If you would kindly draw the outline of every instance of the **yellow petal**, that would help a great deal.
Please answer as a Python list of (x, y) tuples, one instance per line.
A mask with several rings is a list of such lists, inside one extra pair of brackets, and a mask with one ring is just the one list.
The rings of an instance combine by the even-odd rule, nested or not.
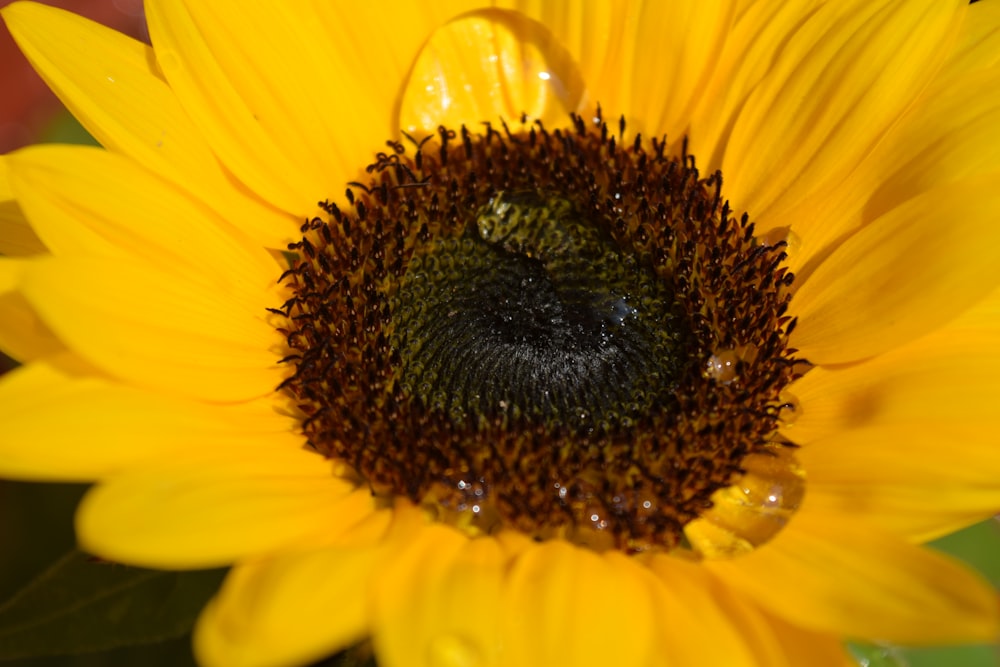
[(972, 332), (981, 332), (985, 330), (994, 330), (1000, 323), (1000, 287), (998, 287), (985, 298), (964, 312), (958, 317), (951, 321), (934, 335), (950, 336), (955, 335), (962, 336)]
[(996, 451), (995, 396), (998, 376), (993, 352), (998, 341), (997, 327), (1000, 292), (996, 293), (942, 329), (911, 344), (870, 361), (843, 369), (814, 369), (793, 387), (803, 404), (802, 417), (786, 430), (786, 436), (810, 444), (799, 451), (799, 460), (808, 470), (810, 502), (858, 513), (912, 539), (927, 540), (992, 514), (1000, 505), (1000, 458)]
[[(1000, 494), (1000, 457), (996, 445), (997, 427), (995, 417), (992, 422), (949, 422), (888, 425), (855, 429), (814, 442), (800, 450), (799, 461), (806, 467), (810, 485), (816, 479), (847, 481), (858, 483), (891, 483), (917, 486), (933, 496), (935, 487), (967, 485), (971, 492), (978, 487), (985, 490), (993, 488)], [(981, 506), (988, 515), (990, 508)]]
[(11, 256), (24, 256), (38, 254), (45, 252), (47, 248), (32, 229), (16, 201), (12, 199), (0, 200), (0, 255)]
[(297, 446), (302, 438), (291, 433), (291, 422), (275, 416), (269, 420), (243, 410), (190, 402), (147, 392), (98, 377), (72, 377), (48, 361), (38, 361), (10, 372), (0, 380), (0, 423), (4, 423), (4, 435), (0, 445), (0, 470), (5, 477), (34, 480), (91, 481), (141, 467), (155, 467), (163, 461), (233, 459), (268, 447)]
[[(1000, 68), (995, 67), (966, 73), (960, 77), (945, 79), (932, 86), (914, 109), (905, 116), (898, 127), (866, 162), (868, 183), (879, 185), (866, 206), (866, 214), (872, 217), (878, 216), (914, 194), (928, 190), (935, 186), (997, 171), (1000, 159)], [(1000, 34), (995, 42), (1000, 51)]]
[[(626, 25), (633, 25), (639, 10), (634, 3), (600, 0), (585, 3), (544, 0), (501, 0), (496, 6), (518, 12), (532, 22), (544, 27), (551, 37), (552, 45), (537, 44), (543, 53), (547, 48), (564, 51), (579, 72), (588, 91), (588, 99), (582, 100), (588, 112), (594, 110), (588, 106), (600, 101), (614, 118), (627, 110), (621, 78), (622, 68), (610, 65), (616, 53), (628, 50), (623, 48), (632, 37), (625, 32)], [(563, 117), (560, 122), (565, 123), (567, 119)]]
[(915, 431), (937, 428), (936, 439), (946, 429), (992, 431), (998, 424), (1000, 416), (995, 409), (997, 392), (1000, 387), (1000, 327), (990, 330), (958, 331), (950, 326), (876, 358), (845, 367), (814, 368), (787, 389), (799, 401), (798, 417), (783, 431), (791, 440), (803, 445), (853, 429), (897, 427), (910, 427)]
[(7, 293), (16, 290), (26, 267), (30, 265), (30, 261), (20, 259), (4, 258), (0, 258), (0, 294)]
[(772, 636), (759, 611), (746, 606), (736, 609), (703, 567), (673, 557), (655, 556), (648, 563), (651, 579), (648, 585), (658, 605), (656, 633), (666, 665), (716, 664), (734, 667), (756, 667), (763, 664), (772, 667), (793, 667), (784, 661), (780, 645)]
[[(319, 40), (313, 47), (325, 49), (317, 62), (316, 85), (325, 89), (322, 93), (332, 100), (323, 110), (335, 130), (337, 151), (349, 173), (355, 173), (371, 162), (375, 152), (383, 150), (387, 139), (400, 139), (400, 110), (406, 82), (425, 43), (435, 30), (450, 20), (478, 6), (476, 0), (442, 0), (434, 3), (397, 3), (393, 5), (391, 22), (387, 23), (385, 7), (377, 3), (351, 3), (312, 2), (310, 9), (316, 24), (307, 28)], [(353, 91), (345, 103), (343, 90)], [(331, 194), (340, 194), (341, 186)], [(392, 26), (406, 26), (397, 30)]]
[(1000, 64), (1000, 7), (991, 2), (976, 2), (971, 4), (955, 47), (938, 76), (938, 80), (945, 81), (958, 78), (970, 72), (981, 69), (992, 68)]
[[(708, 80), (733, 16), (733, 3), (727, 0), (681, 5), (670, 3), (549, 3), (530, 1), (501, 3), (518, 13), (492, 9), (466, 14), (438, 28), (421, 51), (407, 81), (401, 108), (401, 127), (409, 132), (429, 132), (442, 123), (455, 126), (504, 117), (510, 123), (524, 112), (549, 126), (566, 124), (570, 110), (588, 114), (599, 102), (613, 124), (623, 114), (630, 130), (658, 136), (665, 134), (678, 141), (686, 130), (692, 110)], [(686, 29), (670, 39), (662, 39), (663, 33), (682, 24)], [(651, 80), (648, 71), (650, 61), (659, 63), (658, 76)]]
[(229, 289), (258, 293), (272, 286), (280, 270), (270, 255), (200, 203), (126, 159), (97, 148), (80, 147), (38, 146), (8, 156), (11, 182), (21, 205), (52, 252), (60, 256), (91, 255), (114, 257), (130, 256), (169, 271), (213, 275)]
[[(816, 480), (810, 477), (809, 496), (810, 507), (823, 512), (833, 512), (848, 516), (860, 516), (877, 529), (898, 535), (914, 542), (925, 542), (984, 520), (994, 515), (1000, 507), (1000, 489), (995, 482), (977, 485), (962, 482), (944, 481), (922, 484), (914, 482), (900, 483), (887, 480), (866, 481), (864, 474), (853, 476), (842, 469), (832, 469), (828, 472), (818, 463), (811, 467), (817, 471)], [(871, 468), (885, 470), (882, 460), (868, 464)], [(855, 458), (855, 468), (861, 467)]]
[(616, 559), (558, 541), (550, 541), (528, 550), (517, 559), (509, 573), (501, 609), (502, 632), (509, 655), (508, 664), (530, 667), (557, 664), (588, 665), (620, 664), (624, 665), (645, 664), (653, 659), (655, 620), (653, 600), (642, 579), (633, 570), (621, 567)]
[(815, 364), (845, 363), (878, 354), (930, 332), (986, 296), (1000, 283), (1000, 265), (993, 252), (1000, 228), (994, 223), (1000, 214), (1000, 195), (993, 176), (939, 187), (914, 198), (867, 226), (840, 246), (801, 286), (793, 299), (792, 310), (800, 318), (789, 343)]
[(31, 262), (21, 273), (18, 289), (44, 321), (68, 346), (108, 373), (146, 387), (162, 389), (185, 396), (224, 401), (239, 401), (269, 395), (281, 381), (281, 370), (276, 367), (277, 353), (267, 351), (279, 336), (255, 308), (209, 282), (196, 283), (133, 262), (49, 257)]
[(216, 598), (206, 607), (198, 621), (194, 635), (194, 648), (199, 664), (209, 667), (278, 667), (312, 663), (361, 640), (370, 628), (369, 589), (384, 558), (384, 552), (374, 548), (309, 550), (241, 564), (233, 568)]
[[(321, 197), (336, 191), (364, 165), (345, 160), (338, 146), (349, 129), (339, 122), (338, 107), (355, 105), (346, 102), (343, 88), (330, 64), (337, 63), (336, 48), (341, 45), (322, 31), (322, 26), (311, 13), (293, 5), (188, 2), (186, 7), (169, 8), (158, 3), (153, 15), (164, 18), (164, 33), (151, 29), (158, 56), (170, 80), (179, 82), (183, 76), (185, 86), (193, 83), (202, 88), (198, 100), (181, 98), (189, 107), (197, 105), (199, 109), (193, 116), (222, 111), (211, 120), (231, 123), (224, 138), (211, 139), (230, 150), (229, 140), (238, 138), (234, 121), (275, 147), (276, 156), (294, 170), (286, 174), (272, 174), (278, 164), (270, 165), (272, 175), (280, 176), (279, 181), (311, 198), (304, 199), (297, 211), (305, 211)], [(174, 42), (175, 32), (183, 25), (185, 30), (195, 29), (205, 48)], [(225, 77), (225, 88), (218, 99), (208, 98), (218, 92), (206, 86), (218, 73)], [(246, 143), (241, 159), (257, 147)], [(198, 59), (176, 64), (169, 56), (178, 55), (182, 60)], [(223, 98), (237, 106), (221, 105)], [(293, 175), (301, 184), (289, 180)]]
[(726, 180), (726, 192), (738, 210), (748, 209), (753, 216), (765, 217), (773, 206), (776, 213), (831, 183), (843, 179), (874, 146), (928, 82), (946, 56), (963, 18), (965, 5), (960, 0), (909, 2), (859, 0), (829, 4), (819, 8), (789, 34), (768, 73), (748, 96), (728, 135), (722, 167)]
[(247, 558), (308, 545), (327, 544), (333, 537), (348, 530), (374, 513), (374, 504), (367, 488), (352, 492), (354, 485), (334, 477), (331, 463), (314, 452), (277, 443), (269, 449), (255, 448), (253, 456), (220, 461), (171, 463), (163, 460), (157, 468), (135, 471), (103, 481), (86, 495), (78, 511), (76, 526), (81, 548), (109, 559), (131, 564), (172, 569), (216, 567)]
[(31, 228), (15, 198), (9, 182), (7, 156), (3, 154), (0, 158), (0, 255), (17, 256), (37, 254), (45, 252), (45, 246)]
[[(64, 345), (41, 320), (23, 296), (15, 292), (0, 293), (0, 321), (4, 322), (0, 330), (0, 351), (19, 362), (23, 363), (57, 354), (65, 349)], [(4, 266), (0, 266), (1, 273)]]
[(380, 663), (386, 667), (483, 667), (510, 664), (504, 659), (500, 631), (499, 603), (504, 569), (504, 557), (497, 542), (491, 538), (469, 539), (451, 528), (437, 525), (430, 526), (405, 546), (377, 576), (373, 596), (375, 607), (373, 643)]
[(850, 177), (818, 198), (806, 201), (787, 216), (801, 240), (800, 248), (791, 258), (790, 267), (800, 279), (806, 278), (838, 245), (864, 225), (914, 197), (935, 188), (997, 171), (1000, 157), (1000, 69), (994, 68), (966, 73), (960, 78), (936, 82), (908, 112)]
[[(286, 5), (235, 6), (212, 3), (149, 2), (145, 9), (158, 64), (180, 103), (208, 141), (216, 155), (244, 186), (272, 205), (300, 219), (316, 210), (316, 203), (342, 191), (344, 182), (353, 179), (357, 171), (348, 171), (338, 152), (330, 119), (333, 111), (365, 96), (360, 93), (344, 100), (344, 82), (336, 80), (336, 71), (324, 71), (321, 58), (339, 44), (328, 35), (319, 35), (307, 16)], [(355, 131), (349, 126), (339, 125), (341, 137)], [(268, 35), (269, 42), (261, 42), (260, 35)], [(351, 165), (358, 171), (365, 164)], [(384, 145), (382, 140), (372, 151)]]
[(125, 155), (203, 201), (220, 215), (228, 216), (264, 245), (280, 247), (296, 236), (302, 212), (289, 216), (276, 211), (251, 194), (233, 186), (205, 140), (159, 74), (151, 47), (74, 14), (39, 4), (17, 2), (3, 9), (3, 16), (19, 46), (45, 80), (89, 132), (108, 149)]
[(547, 126), (567, 124), (570, 112), (581, 109), (584, 93), (584, 83), (576, 64), (546, 27), (521, 14), (490, 9), (463, 15), (437, 29), (422, 48), (405, 84), (400, 111), (401, 128), (411, 134), (424, 135), (435, 131), (441, 124), (455, 129), (465, 124), (476, 132), (481, 122), (488, 121), (495, 124), (502, 119), (513, 124), (524, 114), (542, 120)]
[(6, 155), (0, 155), (0, 202), (13, 199), (13, 194), (9, 184), (8, 177), (6, 159)]
[(22, 295), (16, 291), (27, 262), (16, 259), (0, 257), (0, 322), (4, 322), (0, 329), (0, 351), (17, 360), (23, 362), (56, 354), (64, 349), (64, 345), (40, 319)]
[(604, 67), (597, 69), (590, 100), (601, 103), (612, 120), (625, 112), (629, 127), (647, 136), (660, 137), (664, 135), (676, 143), (689, 131), (694, 108), (699, 103), (728, 37), (734, 19), (735, 3), (730, 0), (712, 0), (692, 3), (662, 2), (632, 2), (616, 8), (622, 24), (613, 34), (613, 50), (606, 56)]
[(813, 14), (819, 2), (761, 2), (743, 1), (736, 11), (736, 21), (725, 37), (713, 74), (691, 118), (689, 145), (702, 170), (712, 171), (721, 168), (729, 134), (738, 115), (750, 95), (770, 72), (789, 36)]
[(703, 565), (727, 584), (751, 596), (756, 603), (798, 626), (835, 635), (919, 645), (932, 643), (994, 641), (1000, 631), (1000, 606), (995, 592), (987, 582), (950, 558), (912, 545), (868, 523), (859, 516), (808, 510), (805, 505), (791, 524), (766, 546), (738, 559), (707, 561)]
[[(859, 667), (858, 663), (847, 651), (840, 637), (826, 633), (811, 632), (802, 628), (798, 623), (792, 622), (764, 613), (763, 615), (768, 631), (780, 645), (786, 663), (791, 667), (806, 665), (813, 667)], [(740, 608), (733, 594), (730, 605), (735, 608)], [(764, 662), (763, 664), (770, 665), (775, 663)]]
[[(3, 157), (10, 168), (8, 177), (15, 195), (20, 194), (23, 200), (18, 202), (19, 208), (26, 218), (36, 220), (33, 229), (42, 241), (48, 236), (49, 249), (55, 254), (75, 253), (79, 256), (88, 255), (109, 257), (124, 256), (122, 250), (83, 223), (78, 220), (79, 213), (71, 209), (66, 211), (59, 201), (51, 201), (48, 196), (52, 193), (44, 191), (48, 186), (43, 174), (31, 170), (31, 155), (37, 152), (38, 148), (28, 148)], [(75, 147), (55, 147), (56, 156), (63, 154), (70, 155), (86, 148)], [(19, 175), (18, 162), (22, 160), (26, 152), (28, 156), (24, 171), (29, 178)], [(30, 176), (35, 176), (40, 183), (32, 182)], [(38, 192), (38, 185), (42, 186), (43, 192)], [(52, 148), (42, 150), (50, 153)]]
[(798, 667), (805, 664), (817, 667), (843, 667), (845, 655), (839, 637), (827, 634), (813, 633), (768, 614), (744, 595), (721, 583), (699, 564), (668, 556), (654, 556), (648, 564), (666, 604), (659, 617), (662, 643), (667, 665), (695, 664), (737, 666)]

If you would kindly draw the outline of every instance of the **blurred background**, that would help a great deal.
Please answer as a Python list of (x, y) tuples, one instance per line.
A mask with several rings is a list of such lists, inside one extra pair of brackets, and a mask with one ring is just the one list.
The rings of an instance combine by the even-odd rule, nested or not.
[[(193, 664), (189, 647), (190, 639), (183, 622), (149, 641), (149, 635), (139, 642), (134, 634), (118, 643), (125, 645), (103, 650), (90, 650), (82, 655), (51, 655), (46, 657), (5, 659), (4, 647), (22, 628), (9, 620), (14, 595), (74, 550), (72, 519), (74, 507), (87, 488), (83, 485), (44, 485), (0, 480), (0, 666), (37, 667), (130, 667), (134, 665), (184, 667)], [(0, 154), (38, 142), (94, 143), (31, 69), (0, 22)], [(1000, 667), (1000, 651), (997, 647), (983, 646), (912, 650), (875, 646), (854, 646), (862, 667)], [(934, 546), (969, 563), (1000, 588), (1000, 523), (993, 519), (936, 542)], [(148, 42), (141, 0), (47, 0), (46, 4), (65, 8)], [(222, 574), (208, 573), (187, 593), (186, 608), (197, 609)], [(0, 355), (0, 374), (14, 367), (14, 362)], [(129, 571), (120, 576), (134, 576), (134, 568), (121, 568)], [(341, 660), (330, 660), (323, 664), (348, 664)], [(10, 0), (0, 0), (0, 7), (10, 4)]]

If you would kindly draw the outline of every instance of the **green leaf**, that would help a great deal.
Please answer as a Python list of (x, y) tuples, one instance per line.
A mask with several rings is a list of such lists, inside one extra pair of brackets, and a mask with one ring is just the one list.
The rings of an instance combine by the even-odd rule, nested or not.
[(63, 111), (55, 116), (47, 128), (38, 139), (41, 143), (63, 143), (89, 145), (98, 146), (97, 142), (68, 111)]
[(939, 539), (931, 543), (930, 546), (955, 556), (972, 566), (996, 585), (1000, 583), (1000, 527), (1000, 523), (995, 519), (990, 519)]
[(961, 646), (919, 649), (903, 651), (908, 667), (997, 667), (1000, 663), (1000, 650), (995, 646)]
[(0, 607), (0, 661), (44, 656), (77, 654), (164, 641), (188, 633), (202, 607), (217, 589), (224, 575), (224, 570), (185, 572), (161, 572), (104, 562), (75, 551), (66, 555)]

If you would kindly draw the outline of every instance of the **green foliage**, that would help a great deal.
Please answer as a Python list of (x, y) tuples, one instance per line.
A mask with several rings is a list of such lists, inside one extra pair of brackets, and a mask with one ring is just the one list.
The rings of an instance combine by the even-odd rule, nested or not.
[(79, 552), (71, 552), (40, 575), (0, 608), (0, 661), (51, 655), (67, 655), (108, 650), (122, 646), (156, 643), (182, 636), (189, 632), (200, 610), (222, 582), (223, 571), (189, 572), (161, 572), (102, 562)]

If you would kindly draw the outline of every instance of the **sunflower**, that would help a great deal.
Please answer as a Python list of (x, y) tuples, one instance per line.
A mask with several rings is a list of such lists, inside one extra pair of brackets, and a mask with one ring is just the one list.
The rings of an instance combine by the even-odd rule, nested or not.
[(1000, 208), (1000, 4), (948, 1), (616, 3), (400, 4), (153, 2), (146, 6), (152, 47), (60, 10), (19, 1), (2, 10), (11, 32), (34, 66), (103, 148), (35, 146), (2, 157), (1, 348), (25, 364), (0, 381), (0, 473), (18, 479), (96, 481), (77, 513), (81, 547), (109, 560), (165, 569), (233, 567), (195, 629), (195, 654), (207, 666), (299, 666), (368, 639), (382, 665), (844, 665), (843, 638), (914, 644), (996, 640), (1000, 626), (997, 596), (977, 575), (919, 544), (1000, 510), (1000, 457), (994, 448), (1000, 349), (997, 239)]

